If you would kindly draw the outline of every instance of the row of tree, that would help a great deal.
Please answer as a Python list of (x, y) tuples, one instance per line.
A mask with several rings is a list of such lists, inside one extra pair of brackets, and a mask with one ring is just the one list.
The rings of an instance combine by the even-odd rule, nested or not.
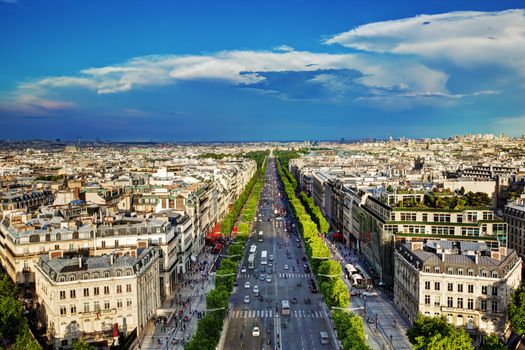
[[(190, 350), (202, 350), (215, 349), (219, 341), (224, 319), (228, 310), (228, 301), (233, 289), (236, 274), (239, 263), (242, 259), (246, 242), (255, 213), (255, 208), (259, 198), (266, 169), (266, 163), (263, 161), (258, 162), (258, 170), (241, 195), (237, 200), (225, 220), (231, 220), (232, 215), (237, 214), (232, 223), (240, 216), (241, 220), (238, 224), (238, 232), (233, 243), (229, 245), (226, 254), (226, 258), (222, 259), (219, 267), (216, 272), (215, 288), (208, 293), (206, 297), (206, 305), (207, 311), (203, 318), (199, 320), (195, 334), (189, 342), (185, 345), (185, 349)], [(221, 224), (221, 232), (223, 226), (224, 220)], [(229, 221), (226, 225), (231, 225)], [(238, 201), (243, 199), (242, 203)], [(229, 229), (228, 234), (232, 231)], [(235, 210), (234, 214), (231, 213)]]
[(367, 350), (371, 349), (366, 344), (364, 332), (364, 324), (362, 318), (352, 312), (338, 311), (332, 312), (332, 319), (340, 341), (344, 350)]
[(313, 221), (311, 216), (307, 211), (299, 199), (295, 196), (296, 190), (283, 169), (278, 158), (277, 161), (277, 169), (289, 201), (291, 205), (291, 209), (303, 238), (308, 258), (314, 271), (318, 276), (319, 286), (327, 305), (331, 307), (346, 308), (349, 304), (349, 293), (346, 285), (341, 278), (342, 270), (339, 262), (330, 259), (330, 252), (320, 235), (317, 224)]
[(329, 225), (327, 221), (322, 214), (320, 209), (314, 202), (313, 198), (309, 196), (302, 190), (299, 196), (301, 201), (306, 208), (312, 219), (317, 225), (320, 232), (324, 234), (328, 233)]

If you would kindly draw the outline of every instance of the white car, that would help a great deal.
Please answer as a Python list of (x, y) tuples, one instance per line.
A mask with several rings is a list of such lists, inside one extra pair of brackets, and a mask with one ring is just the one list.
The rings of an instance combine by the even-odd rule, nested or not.
[(269, 274), (266, 279), (266, 282), (271, 283), (272, 282), (272, 278)]
[(250, 304), (250, 298), (248, 295), (244, 297), (244, 303), (248, 304), (249, 302)]
[(251, 283), (248, 281), (249, 282), (245, 282), (244, 288), (249, 289), (251, 287)]
[(259, 293), (259, 289), (258, 285), (254, 285), (253, 289), (253, 293), (257, 294)]
[(260, 330), (258, 326), (254, 326), (252, 330), (252, 336), (258, 336), (256, 337), (260, 336)]
[(272, 255), (269, 256), (269, 261), (274, 261), (274, 256)]
[(378, 293), (374, 291), (366, 291), (362, 293), (363, 296), (370, 297), (377, 297), (378, 295)]
[(241, 273), (246, 273), (247, 270), (245, 266), (244, 265), (241, 269)]
[(284, 265), (284, 269), (287, 270), (289, 269), (289, 266), (288, 265)]

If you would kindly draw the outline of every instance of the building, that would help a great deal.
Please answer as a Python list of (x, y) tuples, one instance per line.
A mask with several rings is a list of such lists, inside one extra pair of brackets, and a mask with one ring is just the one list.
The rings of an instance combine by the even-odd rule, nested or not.
[(41, 257), (35, 267), (37, 303), (37, 313), (42, 323), (46, 326), (48, 339), (55, 348), (70, 348), (73, 340), (81, 338), (89, 342), (112, 345), (114, 327), (125, 335), (137, 328), (137, 335), (139, 335), (160, 306), (159, 265), (162, 254), (160, 249), (151, 247), (146, 249), (139, 249), (135, 258), (128, 253), (121, 255), (112, 254), (92, 257), (65, 258), (62, 251), (54, 251)]
[(508, 225), (508, 237), (509, 247), (516, 250), (517, 252), (522, 258), (525, 257), (525, 199), (520, 197), (516, 202), (506, 205), (503, 211), (503, 216)]
[(417, 317), (418, 312), (428, 316), (445, 315), (450, 323), (465, 328), (473, 336), (493, 334), (500, 336), (506, 335), (507, 327), (505, 314), (512, 292), (521, 284), (521, 259), (514, 250), (502, 247), (495, 251), (483, 243), (460, 240), (428, 240), (424, 242), (408, 242), (400, 244), (395, 251), (394, 304), (412, 323)]

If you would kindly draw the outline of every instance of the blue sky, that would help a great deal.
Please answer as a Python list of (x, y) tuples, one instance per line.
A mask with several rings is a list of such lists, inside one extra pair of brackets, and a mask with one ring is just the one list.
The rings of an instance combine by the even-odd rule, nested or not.
[(194, 1), (0, 0), (0, 114), (2, 139), (40, 138), (175, 141), (316, 139), (410, 137), (438, 137), (469, 133), (504, 133), (517, 136), (525, 132), (525, 14), (522, 1), (322, 1), (256, 1)]

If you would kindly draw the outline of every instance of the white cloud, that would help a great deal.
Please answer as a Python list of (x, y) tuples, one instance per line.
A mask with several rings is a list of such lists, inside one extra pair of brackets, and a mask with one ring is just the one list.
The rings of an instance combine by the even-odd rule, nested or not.
[(493, 123), (493, 129), (495, 133), (504, 133), (511, 136), (522, 136), (525, 132), (525, 115), (518, 116), (497, 118)]
[(525, 10), (520, 9), (497, 12), (455, 12), (433, 15), (422, 15), (410, 18), (365, 24), (343, 33), (334, 36), (325, 41), (325, 44), (339, 44), (349, 48), (372, 52), (416, 55), (432, 61), (444, 59), (448, 60), (464, 67), (470, 67), (481, 64), (497, 64), (517, 69), (525, 76)]

